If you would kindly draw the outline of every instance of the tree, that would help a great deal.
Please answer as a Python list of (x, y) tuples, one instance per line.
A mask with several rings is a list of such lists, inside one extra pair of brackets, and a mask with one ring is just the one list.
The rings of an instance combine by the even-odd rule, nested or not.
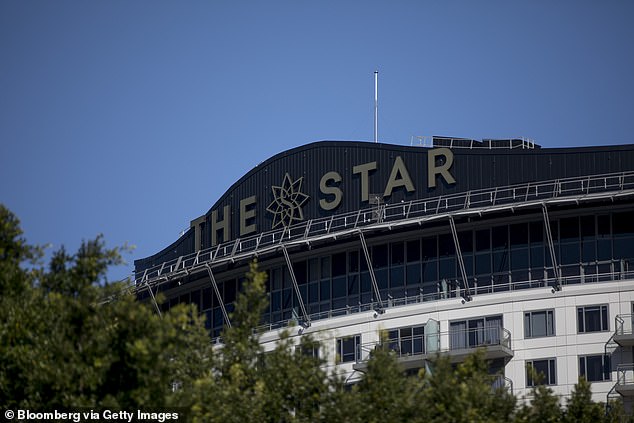
[(41, 410), (91, 408), (159, 410), (165, 406), (187, 411), (192, 421), (219, 422), (304, 422), (327, 421), (366, 422), (402, 421), (423, 422), (573, 422), (619, 421), (625, 416), (619, 402), (611, 405), (606, 418), (601, 404), (592, 403), (590, 384), (582, 379), (575, 387), (564, 411), (551, 389), (539, 383), (539, 375), (535, 375), (531, 401), (517, 407), (515, 397), (506, 388), (493, 388), (494, 375), (489, 374), (489, 366), (481, 350), (458, 365), (451, 363), (449, 357), (436, 357), (415, 375), (406, 375), (385, 338), (370, 355), (366, 369), (357, 384), (351, 387), (338, 375), (324, 369), (324, 361), (313, 353), (324, 346), (308, 335), (292, 336), (290, 331), (283, 331), (274, 349), (265, 353), (256, 330), (267, 304), (265, 285), (266, 275), (253, 263), (235, 303), (230, 325), (222, 330), (223, 345), (212, 346), (202, 318), (194, 306), (177, 306), (160, 316), (149, 304), (139, 301), (126, 284), (107, 284), (104, 278), (107, 268), (121, 260), (120, 249), (106, 249), (102, 237), (86, 242), (72, 255), (61, 249), (54, 253), (47, 269), (39, 265), (40, 249), (29, 245), (23, 237), (16, 217), (0, 204), (0, 408)]
[(564, 416), (564, 422), (575, 423), (593, 423), (600, 422), (605, 420), (605, 408), (603, 404), (595, 403), (592, 399), (591, 385), (584, 377), (580, 377), (572, 391), (570, 399), (568, 400), (566, 410)]
[[(192, 308), (178, 307), (161, 319), (148, 305), (137, 301), (133, 294), (125, 292), (123, 284), (105, 284), (104, 277), (108, 266), (120, 263), (120, 249), (106, 249), (102, 237), (83, 243), (76, 254), (70, 256), (63, 248), (54, 253), (47, 270), (32, 263), (27, 268), (21, 265), (38, 257), (38, 249), (28, 245), (22, 236), (18, 219), (0, 204), (0, 292), (4, 294), (0, 298), (0, 407), (5, 408), (25, 408), (43, 410), (109, 407), (115, 409), (155, 408), (174, 404), (175, 397), (171, 386), (175, 381), (185, 388), (208, 372), (208, 364), (213, 358), (203, 322)], [(115, 301), (102, 301), (117, 296)]]

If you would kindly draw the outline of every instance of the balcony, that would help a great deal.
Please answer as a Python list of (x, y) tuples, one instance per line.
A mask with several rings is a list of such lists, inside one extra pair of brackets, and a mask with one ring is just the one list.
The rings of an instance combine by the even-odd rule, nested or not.
[(614, 390), (624, 397), (634, 397), (634, 364), (622, 364), (617, 366), (617, 381)]
[(633, 321), (634, 315), (630, 314), (620, 314), (615, 317), (615, 332), (613, 336), (613, 340), (621, 347), (629, 347), (634, 346), (634, 342)]
[(395, 338), (362, 345), (360, 357), (353, 366), (354, 370), (364, 371), (367, 367), (367, 363), (373, 350), (385, 345), (396, 355), (398, 361), (405, 370), (423, 368), (428, 360), (432, 359), (438, 355), (443, 356), (448, 356), (452, 363), (458, 363), (464, 361), (468, 355), (472, 354), (478, 349), (484, 349), (484, 356), (485, 360), (502, 359), (507, 363), (514, 355), (511, 345), (511, 334), (506, 328), (496, 327), (469, 329), (453, 329), (448, 332), (442, 332), (431, 330), (433, 326), (438, 327), (436, 321), (434, 326), (428, 322), (425, 328), (425, 334), (406, 338)]

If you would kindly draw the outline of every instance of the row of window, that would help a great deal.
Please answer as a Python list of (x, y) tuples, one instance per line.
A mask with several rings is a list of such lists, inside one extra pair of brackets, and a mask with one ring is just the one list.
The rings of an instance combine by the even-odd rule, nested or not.
[[(469, 283), (473, 294), (542, 286), (544, 279), (554, 277), (542, 220), (459, 231), (458, 238)], [(460, 295), (455, 289), (461, 285), (453, 237), (448, 233), (421, 238), (369, 246), (371, 261), (381, 297), (384, 301), (406, 297), (419, 297), (424, 301)], [(586, 280), (594, 281), (603, 280), (599, 275), (607, 275), (606, 280), (611, 280), (612, 273), (627, 270), (628, 260), (634, 264), (634, 212), (628, 211), (563, 218), (551, 221), (555, 252), (562, 276), (580, 276), (567, 282)], [(303, 302), (309, 315), (359, 309), (376, 300), (367, 263), (362, 250), (357, 248), (348, 251), (314, 257), (303, 260), (293, 260), (293, 270)], [(267, 289), (270, 305), (263, 317), (264, 323), (277, 323), (291, 320), (301, 309), (288, 267), (282, 264), (266, 269), (268, 276)], [(163, 311), (180, 303), (194, 303), (206, 315), (209, 329), (214, 337), (219, 335), (224, 322), (218, 299), (210, 287), (173, 297), (162, 305)], [(218, 280), (220, 297), (230, 311), (242, 284), (242, 279)], [(580, 332), (595, 331), (592, 321), (587, 330), (585, 320), (580, 326)], [(598, 327), (608, 326), (599, 321)], [(538, 328), (529, 332), (540, 333)], [(534, 317), (547, 319), (547, 315)]]
[[(577, 329), (578, 333), (587, 333), (594, 332), (609, 331), (608, 305), (590, 305), (586, 306), (577, 307)], [(530, 338), (555, 336), (554, 309), (546, 310), (524, 312), (524, 338)]]
[[(579, 356), (579, 376), (584, 378), (590, 382), (598, 382), (611, 380), (611, 371), (610, 356), (603, 354), (591, 355)], [(526, 386), (531, 387), (539, 384), (552, 385), (557, 385), (556, 358), (548, 358), (544, 359), (526, 361)]]
[[(389, 332), (388, 347), (398, 355), (424, 354), (425, 350), (424, 335), (424, 326), (395, 329)], [(604, 354), (579, 356), (579, 376), (590, 382), (598, 382), (611, 380), (610, 356)], [(551, 358), (526, 361), (526, 386), (531, 387), (539, 384), (552, 385), (557, 385), (556, 358)], [(361, 335), (356, 335), (337, 339), (336, 344), (337, 363), (357, 362), (361, 357)], [(313, 357), (318, 357), (318, 350), (313, 349), (309, 352)]]

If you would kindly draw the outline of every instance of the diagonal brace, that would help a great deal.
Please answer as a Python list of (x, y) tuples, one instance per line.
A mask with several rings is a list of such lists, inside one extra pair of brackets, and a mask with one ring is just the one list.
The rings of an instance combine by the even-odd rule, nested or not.
[(556, 256), (550, 223), (546, 205), (545, 203), (542, 203), (542, 211), (543, 215), (544, 223), (548, 245), (549, 250), (554, 273), (556, 280), (556, 284), (554, 288), (557, 291), (561, 290), (561, 276), (559, 267), (557, 261)]
[(299, 303), (306, 327), (309, 327), (311, 322), (306, 310), (306, 309), (297, 281), (288, 252), (285, 246), (282, 243), (281, 247), (286, 260), (287, 265), (291, 278)]
[(384, 312), (383, 303), (381, 299), (380, 293), (375, 275), (370, 257), (366, 241), (362, 231), (360, 229), (359, 234), (363, 251), (365, 256), (374, 292), (376, 296), (378, 303), (379, 312), (382, 313)]
[(471, 301), (472, 299), (470, 289), (463, 258), (456, 229), (454, 220), (452, 215), (449, 215), (449, 221), (454, 242), (460, 270), (463, 284), (464, 292), (463, 297), (465, 301)]
[(229, 327), (231, 327), (231, 323), (225, 306), (224, 301), (220, 294), (214, 275), (211, 268), (209, 264), (206, 264), (205, 266), (207, 270), (210, 277), (211, 284), (217, 297), (220, 304), (221, 309), (225, 323)]

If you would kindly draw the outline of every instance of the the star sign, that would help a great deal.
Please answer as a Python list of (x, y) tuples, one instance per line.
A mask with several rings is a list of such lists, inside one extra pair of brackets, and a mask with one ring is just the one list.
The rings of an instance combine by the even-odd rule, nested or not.
[(266, 209), (274, 215), (272, 227), (274, 229), (281, 225), (286, 229), (295, 221), (300, 221), (304, 219), (302, 205), (311, 197), (301, 192), (303, 176), (293, 182), (287, 172), (283, 181), (282, 186), (272, 186), (273, 200)]

